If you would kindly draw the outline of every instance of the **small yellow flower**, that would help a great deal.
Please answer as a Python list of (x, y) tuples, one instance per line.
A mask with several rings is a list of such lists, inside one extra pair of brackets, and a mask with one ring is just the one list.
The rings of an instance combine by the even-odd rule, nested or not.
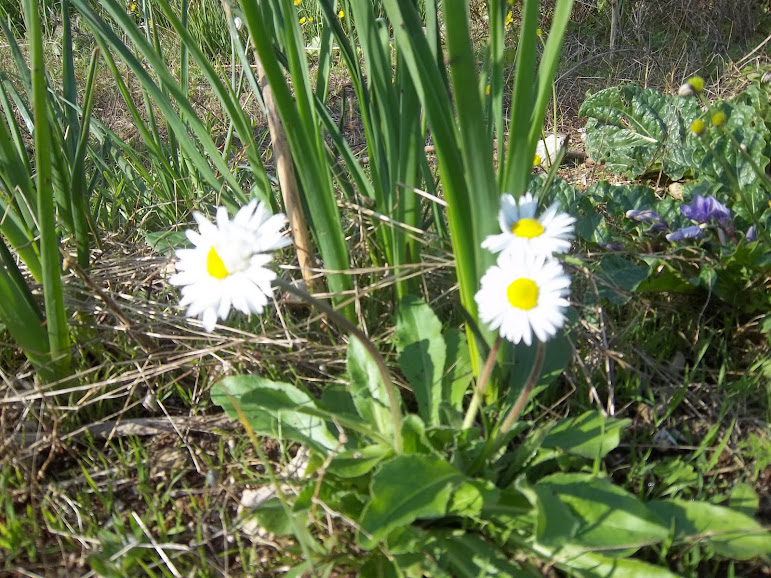
[(299, 19), (299, 24), (305, 24), (307, 20), (305, 17), (303, 17)]
[(338, 13), (338, 17), (341, 19), (343, 19), (345, 16), (345, 12), (342, 10), (341, 9)]
[(691, 123), (690, 128), (691, 132), (697, 135), (701, 135), (704, 131), (706, 127), (704, 122), (700, 119), (696, 119)]
[(537, 166), (541, 165), (542, 161), (542, 160), (539, 154), (535, 153), (537, 154), (534, 155), (533, 166)]
[(540, 38), (543, 36), (543, 32), (542, 29), (538, 28), (536, 31), (537, 36)]
[(491, 89), (491, 85), (489, 84), (487, 84), (485, 89), (485, 93), (486, 95), (490, 95)]
[(505, 28), (509, 28), (512, 25), (513, 21), (513, 15), (512, 11), (509, 11), (506, 16), (504, 23)]
[(131, 3), (129, 7), (130, 12), (132, 12), (136, 11), (137, 8), (135, 3)]
[(301, 3), (301, 0), (294, 0), (294, 5), (297, 6)]
[(314, 18), (313, 20), (313, 17), (308, 17), (308, 18), (307, 22), (309, 23), (313, 22)]
[(704, 87), (704, 79), (698, 76), (690, 77), (687, 82), (693, 89), (696, 93), (700, 93)]
[(714, 113), (711, 117), (711, 124), (716, 127), (724, 126), (727, 118), (725, 113), (721, 111)]

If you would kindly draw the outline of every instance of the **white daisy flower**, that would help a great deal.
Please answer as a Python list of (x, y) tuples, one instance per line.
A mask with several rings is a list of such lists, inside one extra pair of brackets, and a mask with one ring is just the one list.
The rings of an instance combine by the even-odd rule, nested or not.
[(201, 318), (205, 331), (212, 332), (218, 318), (226, 319), (232, 307), (246, 314), (261, 314), (272, 293), (271, 283), (276, 277), (276, 273), (265, 267), (272, 259), (271, 252), (291, 244), (291, 239), (281, 232), (287, 221), (284, 214), (272, 215), (262, 202), (253, 201), (241, 208), (231, 222), (225, 207), (218, 207), (216, 215), (216, 224), (211, 223), (199, 212), (193, 214), (200, 231), (187, 230), (186, 235), (195, 248), (177, 250), (176, 274), (168, 280), (173, 285), (182, 286), (180, 306), (187, 306), (186, 316)]
[(569, 293), (570, 281), (559, 262), (544, 255), (508, 252), (501, 253), (496, 265), (491, 266), (481, 280), (481, 288), (475, 296), (479, 311), (479, 318), (493, 330), (498, 330), (501, 336), (515, 344), (521, 341), (530, 346), (533, 340), (533, 333), (540, 342), (545, 342), (555, 335), (565, 321), (565, 309), (569, 304), (566, 297)]
[(510, 193), (502, 195), (499, 222), (502, 234), (488, 236), (482, 243), (482, 247), (494, 253), (527, 251), (550, 256), (554, 253), (566, 253), (570, 248), (570, 241), (573, 237), (573, 224), (576, 219), (565, 213), (558, 212), (558, 203), (552, 204), (540, 217), (536, 218), (537, 203), (529, 192), (520, 197), (519, 204)]

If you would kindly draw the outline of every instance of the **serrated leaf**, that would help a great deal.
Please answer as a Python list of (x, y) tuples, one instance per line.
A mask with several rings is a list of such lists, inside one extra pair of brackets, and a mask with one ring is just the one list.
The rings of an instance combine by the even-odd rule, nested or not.
[(674, 525), (675, 539), (684, 541), (690, 544), (697, 540), (718, 554), (727, 558), (744, 560), (759, 556), (771, 556), (771, 533), (755, 520), (743, 513), (724, 507), (702, 502), (695, 502), (679, 500), (653, 501), (647, 505), (663, 520)]
[(357, 339), (351, 339), (348, 348), (347, 366), (350, 382), (351, 392), (354, 404), (360, 416), (379, 432), (386, 434), (393, 433), (393, 427), (386, 388), (377, 365), (365, 348)]
[(621, 433), (631, 421), (627, 419), (618, 420), (604, 417), (599, 411), (589, 411), (579, 416), (563, 419), (552, 428), (542, 442), (542, 447), (559, 449), (567, 453), (581, 456), (589, 459), (602, 458), (619, 445)]
[(299, 411), (304, 408), (316, 409), (315, 401), (304, 391), (288, 383), (276, 382), (254, 375), (228, 376), (212, 387), (211, 397), (213, 402), (223, 408), (230, 418), (239, 419), (239, 414), (234, 404), (243, 412), (254, 432), (280, 439), (287, 439), (307, 445), (323, 455), (327, 454), (337, 446), (338, 440), (329, 430), (326, 423), (322, 418)]
[(437, 425), (439, 421), (439, 406), (442, 399), (442, 379), (444, 371), (446, 355), (446, 345), (441, 333), (441, 323), (429, 306), (417, 297), (407, 295), (399, 302), (397, 310), (396, 341), (400, 367), (412, 386), (417, 401), (420, 414), (427, 425)]
[(357, 534), (357, 541), (362, 548), (373, 549), (378, 542), (396, 528), (410, 524), (417, 519), (432, 519), (444, 516), (453, 491), (467, 479), (465, 475), (442, 459), (429, 455), (412, 454), (398, 456), (382, 464), (373, 476), (370, 488), (371, 499), (363, 511), (360, 521), (361, 530)]

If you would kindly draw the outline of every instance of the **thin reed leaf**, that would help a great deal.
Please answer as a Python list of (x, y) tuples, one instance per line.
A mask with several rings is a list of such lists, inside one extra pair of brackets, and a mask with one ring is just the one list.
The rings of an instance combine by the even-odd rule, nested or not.
[[(104, 52), (110, 46), (129, 67), (153, 102), (159, 109), (168, 123), (171, 131), (178, 136), (181, 149), (204, 182), (215, 191), (222, 193), (222, 202), (233, 209), (245, 204), (246, 197), (237, 179), (221, 156), (208, 130), (196, 113), (187, 96), (169, 71), (162, 57), (158, 55), (131, 18), (126, 14), (125, 7), (114, 2), (104, 2), (100, 5), (110, 14), (146, 61), (142, 63), (121, 40), (107, 23), (94, 11), (86, 0), (73, 0), (73, 5), (77, 7), (96, 35), (97, 40), (105, 43)], [(148, 66), (158, 76), (161, 86), (155, 83), (147, 70)], [(181, 112), (176, 112), (170, 99), (164, 95), (166, 89)], [(220, 177), (211, 169), (210, 163), (214, 165)], [(224, 187), (221, 178), (226, 182), (229, 187)]]
[[(522, 17), (516, 60), (515, 81), (511, 107), (512, 113), (509, 129), (506, 160), (502, 185), (502, 190), (518, 198), (526, 189), (532, 170), (536, 142), (530, 142), (531, 121), (539, 115), (533, 113), (536, 94), (535, 85), (537, 34), (539, 11), (539, 0), (523, 0)], [(540, 123), (536, 128), (540, 135), (541, 127)]]
[(64, 377), (69, 371), (71, 354), (69, 335), (62, 288), (60, 256), (52, 187), (51, 159), (53, 154), (48, 112), (48, 97), (44, 61), (42, 32), (37, 2), (33, 0), (24, 0), (24, 5), (30, 54), (32, 89), (32, 103), (35, 125), (35, 155), (37, 198), (37, 215), (40, 237), (40, 253), (42, 269), (43, 294), (46, 314), (46, 323), (52, 366), (52, 373), (58, 377)]

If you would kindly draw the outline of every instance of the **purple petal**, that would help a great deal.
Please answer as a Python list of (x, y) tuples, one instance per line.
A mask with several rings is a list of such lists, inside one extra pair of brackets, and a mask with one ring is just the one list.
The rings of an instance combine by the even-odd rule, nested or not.
[(707, 223), (710, 219), (714, 219), (719, 222), (727, 221), (731, 219), (731, 213), (729, 209), (710, 195), (706, 197), (697, 194), (692, 201), (690, 205), (681, 205), (680, 210), (683, 215), (700, 224)]
[(685, 227), (666, 235), (666, 239), (671, 242), (680, 241), (690, 239), (700, 238), (704, 236), (703, 230), (697, 225), (692, 225), (694, 226)]

